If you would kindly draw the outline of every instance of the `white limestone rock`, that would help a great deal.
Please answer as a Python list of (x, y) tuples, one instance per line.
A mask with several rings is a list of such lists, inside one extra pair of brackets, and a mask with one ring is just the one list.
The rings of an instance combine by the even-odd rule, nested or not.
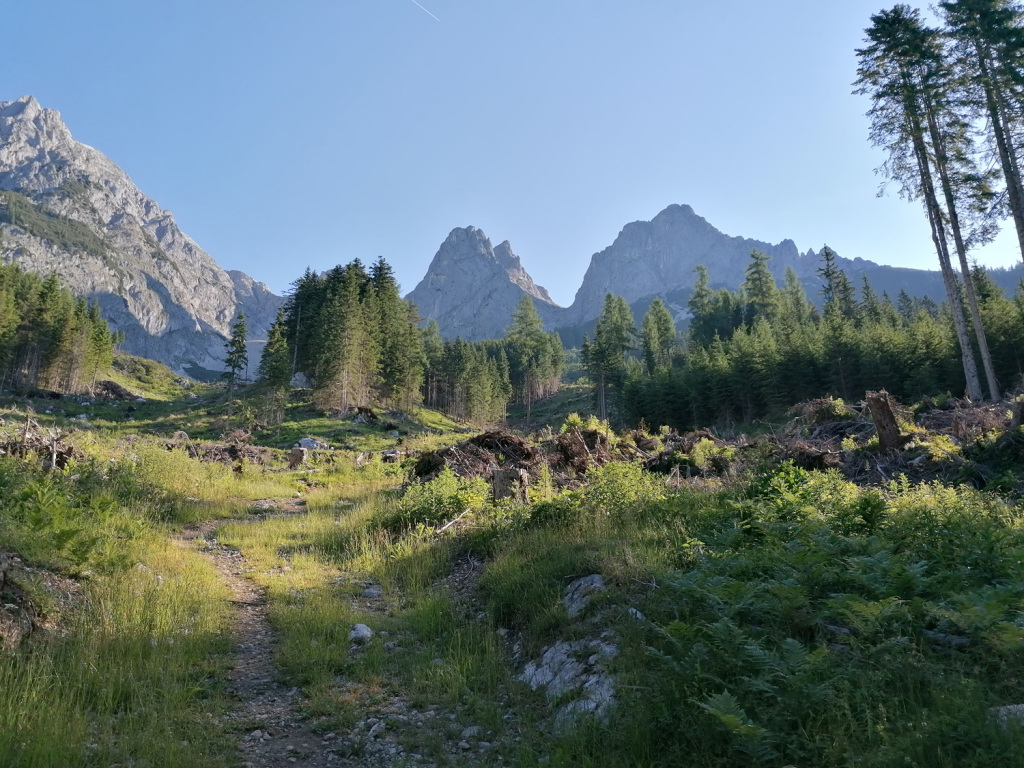
[(590, 601), (590, 596), (595, 593), (606, 590), (606, 586), (602, 576), (597, 573), (574, 580), (564, 591), (562, 601), (567, 613), (570, 618), (574, 618), (584, 611)]

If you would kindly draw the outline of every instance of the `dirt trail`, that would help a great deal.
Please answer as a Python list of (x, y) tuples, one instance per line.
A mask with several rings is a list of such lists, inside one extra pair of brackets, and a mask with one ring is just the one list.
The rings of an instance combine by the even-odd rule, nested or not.
[(274, 633), (268, 619), (264, 591), (245, 576), (246, 562), (240, 552), (225, 547), (212, 538), (214, 530), (227, 522), (258, 522), (258, 520), (219, 520), (185, 528), (179, 540), (184, 544), (199, 543), (200, 551), (209, 558), (231, 590), (235, 610), (234, 637), (236, 644), (235, 665), (229, 676), (231, 693), (239, 699), (239, 707), (227, 717), (245, 727), (240, 742), (240, 752), (245, 768), (275, 768), (292, 765), (319, 768), (351, 764), (331, 749), (331, 740), (315, 732), (297, 709), (303, 697), (299, 689), (285, 686), (278, 682), (278, 672), (274, 662)]
[[(431, 768), (441, 765), (481, 766), (500, 765), (503, 759), (490, 750), (497, 745), (485, 740), (494, 733), (460, 723), (457, 715), (433, 705), (423, 709), (412, 707), (403, 695), (368, 698), (356, 724), (351, 729), (323, 734), (316, 729), (316, 722), (305, 717), (300, 708), (305, 697), (300, 689), (283, 685), (274, 658), (276, 635), (268, 619), (268, 607), (264, 590), (245, 575), (250, 568), (242, 553), (224, 546), (213, 537), (217, 528), (232, 522), (256, 525), (270, 518), (305, 512), (300, 500), (286, 500), (264, 507), (265, 514), (243, 519), (223, 519), (186, 527), (176, 540), (179, 545), (193, 547), (209, 559), (229, 587), (236, 612), (233, 631), (236, 647), (234, 667), (229, 675), (231, 693), (238, 699), (238, 707), (226, 717), (228, 727), (240, 733), (239, 752), (244, 768), (276, 768), (294, 766), (310, 768), (389, 768), (396, 765)], [(384, 602), (378, 594), (356, 598), (360, 609), (372, 615), (383, 612)], [(403, 745), (421, 745), (440, 737), (441, 743), (434, 750), (433, 759)], [(474, 574), (458, 573), (463, 579), (478, 575), (473, 567)]]

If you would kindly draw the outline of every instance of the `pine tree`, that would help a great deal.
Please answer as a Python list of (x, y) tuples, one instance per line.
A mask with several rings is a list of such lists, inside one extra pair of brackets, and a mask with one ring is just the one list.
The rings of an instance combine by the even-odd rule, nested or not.
[(526, 421), (529, 426), (531, 416), (532, 404), (540, 389), (540, 384), (548, 373), (549, 363), (549, 341), (543, 329), (543, 323), (530, 296), (524, 295), (514, 311), (511, 322), (506, 332), (505, 339), (510, 350), (510, 358), (519, 374), (518, 384), (527, 410)]
[(741, 287), (741, 291), (746, 298), (746, 308), (744, 320), (746, 324), (753, 325), (755, 320), (762, 318), (770, 322), (774, 321), (778, 315), (780, 302), (779, 290), (768, 267), (769, 258), (762, 252), (755, 250), (750, 253), (751, 261), (745, 272), (745, 280)]
[(644, 318), (641, 330), (642, 349), (647, 372), (651, 374), (658, 370), (667, 368), (671, 366), (677, 349), (675, 323), (669, 310), (660, 298), (655, 298)]
[(959, 95), (972, 112), (970, 117), (977, 123), (983, 115), (990, 131), (989, 138), (998, 158), (1006, 189), (1008, 206), (1013, 220), (1022, 257), (1024, 257), (1024, 188), (1019, 160), (1018, 142), (1024, 116), (1020, 106), (1024, 88), (1024, 10), (1019, 3), (1008, 0), (943, 0), (939, 5), (953, 42), (951, 49), (953, 65), (962, 77)]
[(226, 399), (228, 403), (227, 420), (227, 427), (229, 430), (232, 412), (232, 394), (233, 390), (240, 380), (242, 372), (247, 368), (248, 360), (246, 342), (248, 333), (245, 312), (240, 312), (231, 326), (231, 334), (225, 345), (226, 354), (225, 361), (225, 370), (221, 377), (227, 382)]
[(832, 313), (836, 313), (850, 320), (856, 319), (857, 314), (854, 288), (845, 273), (836, 262), (836, 254), (831, 248), (825, 245), (820, 255), (822, 266), (818, 268), (817, 272), (824, 282), (821, 292), (824, 304), (824, 311), (827, 316)]
[(582, 351), (584, 363), (592, 379), (595, 383), (599, 416), (603, 420), (608, 420), (608, 389), (620, 394), (626, 379), (626, 353), (632, 348), (636, 330), (631, 311), (625, 300), (608, 292), (605, 297), (602, 312), (597, 321), (594, 341), (584, 338)]
[(923, 200), (951, 308), (953, 321), (960, 344), (968, 395), (977, 401), (983, 397), (956, 279), (950, 260), (946, 227), (950, 215), (940, 204), (935, 184), (933, 160), (941, 142), (936, 126), (943, 99), (942, 64), (937, 32), (922, 25), (919, 12), (903, 4), (871, 16), (872, 26), (866, 30), (868, 47), (857, 51), (859, 59), (857, 92), (871, 96), (872, 106), (868, 113), (872, 120), (871, 141), (887, 150), (888, 157), (882, 169), (886, 176), (900, 183), (902, 195)]
[(287, 327), (285, 311), (282, 307), (268, 333), (267, 343), (263, 348), (257, 372), (256, 389), (261, 393), (270, 422), (280, 423), (292, 377), (291, 371), (292, 358), (287, 339)]

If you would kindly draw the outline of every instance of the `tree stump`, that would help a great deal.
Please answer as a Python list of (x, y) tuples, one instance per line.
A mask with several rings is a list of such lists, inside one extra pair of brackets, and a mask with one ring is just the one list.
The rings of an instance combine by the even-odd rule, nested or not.
[(1024, 401), (1018, 400), (1012, 403), (1012, 415), (1010, 429), (1014, 430), (1020, 427), (1022, 423), (1022, 412), (1024, 412)]
[(879, 440), (880, 447), (883, 452), (892, 452), (900, 449), (905, 441), (899, 427), (893, 410), (891, 396), (883, 390), (878, 392), (866, 392), (866, 402), (873, 420)]
[(288, 470), (294, 470), (299, 468), (305, 461), (307, 457), (307, 449), (302, 447), (294, 447), (289, 456)]
[(492, 476), (493, 499), (497, 501), (505, 498), (512, 498), (523, 503), (529, 504), (529, 475), (525, 470), (517, 469), (494, 469)]

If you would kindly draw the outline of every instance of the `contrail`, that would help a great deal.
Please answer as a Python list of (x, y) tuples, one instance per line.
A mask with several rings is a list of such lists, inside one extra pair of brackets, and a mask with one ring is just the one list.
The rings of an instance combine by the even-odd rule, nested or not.
[(411, 2), (417, 6), (426, 13), (440, 23), (441, 20), (427, 9), (423, 6), (416, 0), (411, 0)]

